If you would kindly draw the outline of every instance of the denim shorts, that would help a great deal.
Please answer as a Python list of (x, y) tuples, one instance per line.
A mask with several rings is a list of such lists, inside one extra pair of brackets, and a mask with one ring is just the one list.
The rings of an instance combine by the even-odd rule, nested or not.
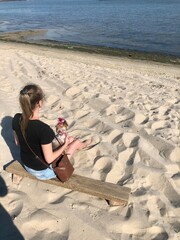
[(44, 170), (35, 170), (28, 167), (24, 165), (24, 167), (28, 173), (29, 173), (34, 176), (38, 179), (42, 180), (46, 180), (54, 178), (56, 178), (56, 176), (53, 170), (51, 165), (48, 167), (51, 167)]

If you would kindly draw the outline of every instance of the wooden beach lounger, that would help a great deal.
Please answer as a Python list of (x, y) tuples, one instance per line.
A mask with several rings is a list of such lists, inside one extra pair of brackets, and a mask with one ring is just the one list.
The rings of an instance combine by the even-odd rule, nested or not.
[[(86, 177), (73, 174), (69, 180), (67, 182), (63, 183), (58, 180), (59, 179), (43, 180), (39, 180), (37, 181), (42, 181), (46, 183), (55, 185), (70, 189), (88, 194), (104, 199), (108, 201), (110, 205), (123, 205), (123, 206), (127, 205), (129, 197), (130, 192), (130, 188), (126, 187), (122, 187), (118, 185), (106, 182), (104, 182)], [(30, 175), (21, 165), (18, 161), (13, 161), (3, 167), (5, 168), (3, 169), (10, 173), (18, 175), (24, 177), (26, 177), (37, 180), (34, 176)]]

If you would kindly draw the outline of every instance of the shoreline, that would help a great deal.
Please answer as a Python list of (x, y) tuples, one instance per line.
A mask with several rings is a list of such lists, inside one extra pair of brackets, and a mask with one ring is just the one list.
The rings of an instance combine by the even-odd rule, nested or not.
[(0, 2), (9, 2), (14, 1), (12, 2), (17, 1), (27, 1), (25, 0), (0, 0)]
[(180, 64), (180, 57), (174, 55), (168, 54), (164, 54), (153, 52), (147, 52), (141, 51), (120, 49), (108, 47), (90, 45), (74, 43), (72, 42), (64, 42), (52, 40), (44, 40), (42, 39), (36, 40), (30, 39), (34, 37), (39, 37), (43, 35), (48, 31), (44, 29), (40, 29), (38, 30), (29, 30), (13, 32), (2, 34), (0, 34), (0, 41), (7, 42), (23, 43), (26, 44), (41, 46), (60, 49), (83, 52), (92, 53), (109, 56), (120, 57), (124, 57), (130, 59), (142, 60), (162, 63), (166, 63), (178, 65)]

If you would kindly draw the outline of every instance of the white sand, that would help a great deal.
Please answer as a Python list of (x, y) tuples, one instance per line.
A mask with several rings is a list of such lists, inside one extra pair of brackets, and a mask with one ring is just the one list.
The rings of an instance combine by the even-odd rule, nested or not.
[[(5, 219), (9, 222), (7, 239), (19, 239), (18, 231), (27, 239), (96, 240), (164, 240), (168, 239), (175, 240), (180, 239), (180, 208), (180, 180), (179, 176), (180, 156), (180, 72), (179, 66), (139, 61), (75, 52), (4, 43), (0, 43), (0, 115), (1, 119), (0, 158), (1, 163), (0, 192), (0, 232), (7, 227)], [(109, 207), (105, 201), (91, 196), (25, 178), (18, 185), (11, 182), (10, 175), (3, 170), (3, 165), (14, 159), (18, 158), (18, 151), (12, 138), (11, 121), (15, 113), (20, 111), (18, 100), (19, 88), (30, 82), (38, 83), (46, 93), (47, 100), (41, 113), (41, 119), (47, 123), (53, 128), (58, 117), (64, 116), (70, 125), (68, 133), (84, 138), (93, 137), (94, 144), (92, 149), (79, 151), (74, 157), (75, 172), (93, 178), (120, 184), (131, 188), (132, 192), (127, 207)], [(5, 183), (8, 188), (8, 192), (1, 186)], [(8, 220), (8, 216), (12, 216), (13, 222)]]

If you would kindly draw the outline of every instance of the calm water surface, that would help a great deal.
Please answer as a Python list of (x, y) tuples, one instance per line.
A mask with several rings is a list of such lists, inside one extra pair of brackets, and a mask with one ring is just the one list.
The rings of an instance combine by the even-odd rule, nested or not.
[(0, 32), (6, 32), (31, 29), (49, 29), (48, 33), (44, 37), (45, 39), (84, 44), (96, 45), (117, 48), (143, 51), (170, 54), (180, 56), (180, 0), (26, 0), (28, 1), (0, 2)]

